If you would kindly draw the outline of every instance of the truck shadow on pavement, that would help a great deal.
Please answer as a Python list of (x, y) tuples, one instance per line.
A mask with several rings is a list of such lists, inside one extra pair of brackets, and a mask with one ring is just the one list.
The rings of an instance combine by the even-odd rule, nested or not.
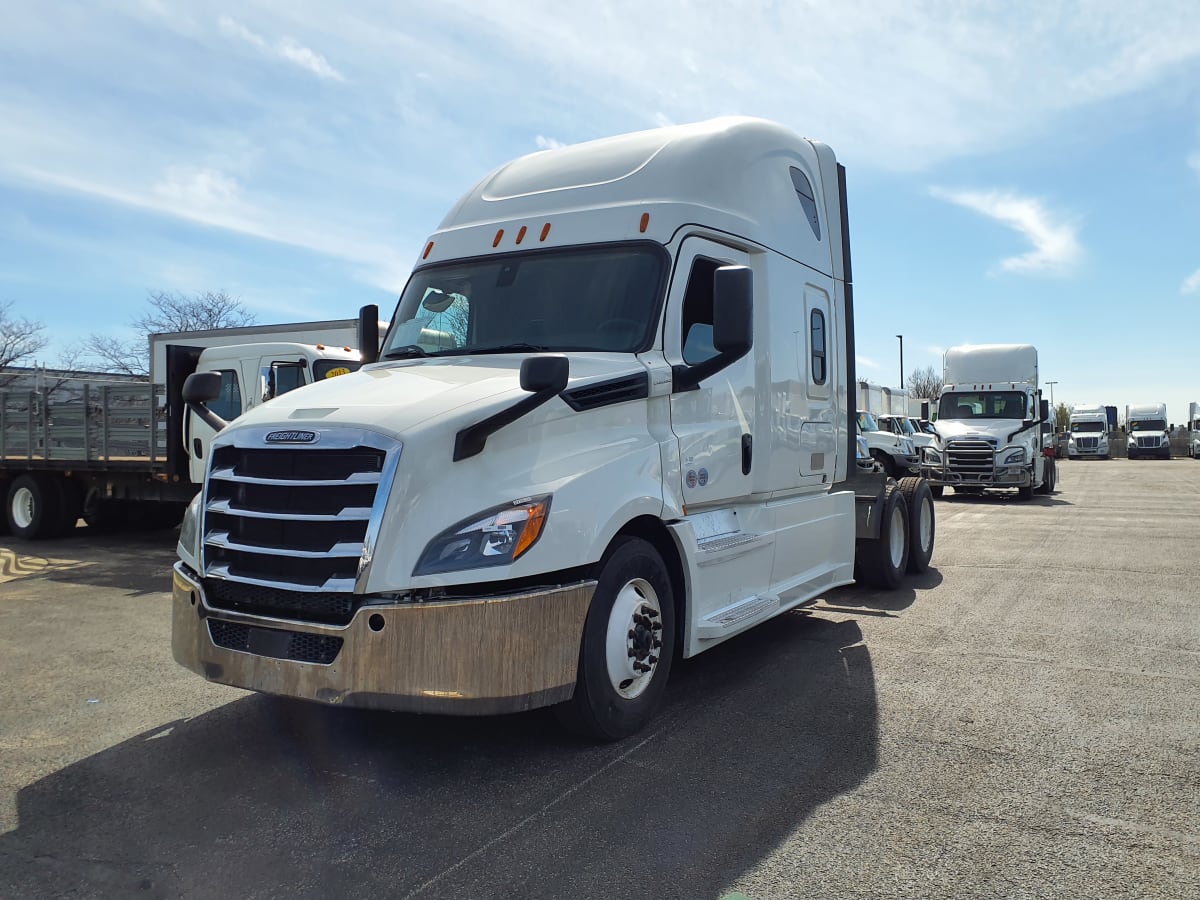
[(963, 494), (947, 492), (937, 500), (937, 504), (973, 504), (998, 505), (1019, 504), (1023, 506), (1075, 506), (1072, 502), (1059, 496), (1057, 491), (1052, 495), (1045, 495), (1035, 494), (1032, 499), (1025, 501), (1020, 500), (1011, 492), (987, 492), (979, 494)]
[(784, 840), (818, 807), (861, 783), (877, 766), (878, 714), (871, 658), (857, 625), (792, 612), (675, 667), (665, 708), (646, 731), (617, 744), (593, 745), (564, 734), (547, 710), (498, 718), (458, 719), (335, 709), (256, 695), (245, 696), (196, 718), (167, 723), (41, 779), (18, 792), (18, 828), (0, 837), (0, 896), (112, 895), (173, 896), (713, 897)]
[(935, 588), (943, 582), (943, 575), (935, 568), (931, 567), (926, 572), (916, 575), (906, 575), (900, 587), (894, 590), (875, 589), (862, 584), (857, 584), (839, 588), (832, 591), (811, 609), (818, 613), (822, 611), (860, 613), (871, 615), (889, 616), (909, 608), (917, 601), (920, 591)]

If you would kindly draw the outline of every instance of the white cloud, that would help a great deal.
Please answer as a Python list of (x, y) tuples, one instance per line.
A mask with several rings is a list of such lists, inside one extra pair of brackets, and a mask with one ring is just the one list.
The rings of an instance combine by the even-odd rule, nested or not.
[(546, 137), (540, 134), (535, 137), (535, 143), (539, 150), (555, 149), (567, 146), (565, 143), (554, 138)]
[(856, 355), (856, 364), (861, 367), (873, 369), (879, 369), (880, 367), (879, 363), (874, 360), (864, 356)]
[(1181, 286), (1181, 294), (1191, 294), (1200, 291), (1200, 269), (1198, 269), (1185, 279)]
[(1188, 165), (1200, 176), (1200, 151), (1190, 156), (1187, 161)]
[(289, 37), (284, 37), (270, 45), (267, 40), (244, 25), (228, 16), (222, 15), (218, 21), (219, 28), (226, 35), (246, 42), (264, 52), (294, 64), (326, 80), (346, 81), (345, 77), (329, 63), (325, 57)]
[(1041, 201), (1001, 191), (952, 191), (934, 188), (930, 192), (936, 197), (982, 214), (1009, 227), (1023, 236), (1033, 245), (1033, 249), (1023, 254), (1003, 259), (999, 264), (1000, 270), (1015, 273), (1054, 274), (1069, 271), (1082, 255), (1082, 249), (1078, 241), (1074, 225), (1063, 221), (1046, 209)]
[(153, 187), (153, 193), (168, 201), (194, 206), (209, 207), (226, 206), (237, 199), (238, 187), (236, 180), (215, 169), (173, 166), (168, 168), (163, 177)]

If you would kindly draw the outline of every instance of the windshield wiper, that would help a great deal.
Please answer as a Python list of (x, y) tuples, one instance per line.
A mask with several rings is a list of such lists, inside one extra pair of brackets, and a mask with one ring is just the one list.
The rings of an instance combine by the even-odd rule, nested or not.
[(549, 347), (527, 343), (518, 342), (507, 344), (471, 348), (463, 351), (467, 355), (483, 354), (525, 352), (543, 352), (549, 350)]
[(410, 358), (417, 357), (425, 358), (431, 355), (421, 347), (415, 344), (410, 344), (394, 348), (383, 355), (383, 358), (388, 359)]

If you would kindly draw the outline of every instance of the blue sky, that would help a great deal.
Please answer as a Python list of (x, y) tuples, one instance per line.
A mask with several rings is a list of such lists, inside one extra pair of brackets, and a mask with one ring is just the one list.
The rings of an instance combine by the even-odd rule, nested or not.
[(1179, 423), (1200, 387), (1200, 19), (1194, 2), (731, 2), (398, 2), (108, 2), (17, 2), (6, 4), (0, 44), (0, 301), (12, 301), (14, 314), (44, 321), (54, 336), (46, 362), (89, 333), (126, 335), (149, 290), (230, 291), (264, 322), (350, 317), (366, 301), (390, 308), (427, 236), (459, 195), (492, 167), (538, 148), (731, 113), (765, 116), (830, 144), (848, 168), (861, 375), (886, 385), (899, 382), (899, 333), (904, 335), (904, 369), (941, 364), (942, 349), (959, 343), (1030, 342), (1039, 347), (1043, 380), (1055, 380), (1055, 401), (1124, 404), (1162, 400)]

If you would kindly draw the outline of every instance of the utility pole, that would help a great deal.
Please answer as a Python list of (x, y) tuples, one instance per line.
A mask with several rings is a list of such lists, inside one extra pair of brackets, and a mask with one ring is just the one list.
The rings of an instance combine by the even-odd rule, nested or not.
[(902, 391), (905, 387), (904, 376), (903, 347), (903, 335), (898, 334), (895, 336), (899, 339), (900, 357), (900, 382), (899, 386)]
[(1054, 385), (1058, 383), (1058, 381), (1048, 381), (1044, 383), (1049, 386), (1051, 395), (1051, 410), (1056, 433), (1059, 425), (1057, 408), (1054, 402)]

